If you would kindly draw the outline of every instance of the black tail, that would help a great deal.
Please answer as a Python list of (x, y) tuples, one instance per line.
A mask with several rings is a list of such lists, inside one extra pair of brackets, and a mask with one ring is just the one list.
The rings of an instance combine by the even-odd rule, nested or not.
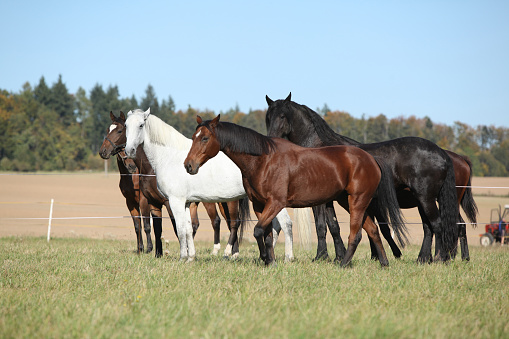
[(242, 242), (243, 236), (244, 231), (246, 226), (250, 220), (250, 213), (249, 200), (247, 196), (239, 200), (239, 209), (240, 227), (239, 244)]
[(391, 170), (384, 160), (378, 157), (374, 157), (380, 167), (381, 173), (381, 179), (377, 191), (377, 198), (372, 205), (377, 211), (376, 213), (380, 215), (386, 220), (390, 220), (391, 226), (400, 245), (403, 247), (408, 243), (408, 233), (403, 216), (401, 213), (394, 186), (393, 179)]
[(472, 190), (470, 186), (471, 186), (472, 172), (472, 163), (468, 157), (462, 156), (463, 159), (468, 163), (470, 170), (470, 174), (467, 186), (468, 186), (465, 191), (461, 201), (461, 206), (464, 211), (466, 216), (475, 228), (477, 225), (477, 220), (478, 208), (473, 198)]
[(457, 194), (453, 164), (449, 156), (445, 156), (448, 165), (446, 178), (439, 192), (438, 201), (441, 222), (442, 232), (442, 252), (442, 258), (449, 258), (449, 256), (455, 257), (457, 250), (458, 235), (457, 218), (459, 214), (459, 210), (457, 198)]

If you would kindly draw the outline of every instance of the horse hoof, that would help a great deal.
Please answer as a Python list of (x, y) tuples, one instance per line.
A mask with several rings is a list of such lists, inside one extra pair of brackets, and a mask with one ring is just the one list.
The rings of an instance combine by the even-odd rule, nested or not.
[(293, 256), (285, 255), (285, 261), (286, 263), (290, 263), (290, 262), (294, 261), (294, 257)]
[(238, 259), (239, 257), (239, 252), (235, 253), (231, 256), (231, 259)]
[(160, 258), (164, 255), (161, 253), (160, 253), (156, 252), (155, 256), (156, 258)]
[(187, 261), (185, 262), (190, 263), (191, 263), (195, 261), (195, 257), (188, 257)]
[(220, 244), (214, 244), (213, 251), (212, 250), (212, 255), (217, 256), (219, 252), (220, 248)]
[(321, 261), (325, 261), (329, 259), (329, 257), (327, 253), (319, 255), (317, 255), (312, 261), (312, 262)]

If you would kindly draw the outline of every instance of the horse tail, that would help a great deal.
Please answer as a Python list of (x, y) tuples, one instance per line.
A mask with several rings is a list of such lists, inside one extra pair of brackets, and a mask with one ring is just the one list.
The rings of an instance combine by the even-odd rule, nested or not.
[(477, 220), (478, 208), (476, 203), (473, 198), (472, 190), (471, 186), (472, 172), (472, 164), (469, 158), (464, 156), (461, 156), (465, 162), (469, 165), (470, 173), (466, 189), (461, 200), (461, 206), (467, 217), (475, 228), (477, 225)]
[(307, 249), (311, 248), (312, 227), (311, 216), (311, 208), (294, 208), (293, 210), (294, 212), (295, 222), (298, 226), (300, 242), (303, 248)]
[(408, 230), (398, 202), (392, 175), (391, 176), (392, 171), (388, 164), (383, 159), (378, 157), (374, 157), (376, 162), (377, 162), (381, 171), (381, 179), (377, 189), (376, 195), (377, 199), (373, 200), (372, 206), (374, 206), (377, 211), (385, 220), (389, 220), (392, 228), (400, 245), (403, 247), (409, 242), (408, 237)]
[(459, 213), (459, 208), (457, 198), (457, 194), (454, 169), (452, 161), (448, 155), (446, 155), (447, 172), (445, 180), (439, 192), (438, 199), (439, 210), (442, 228), (442, 248), (445, 256), (455, 256), (457, 251), (458, 232), (457, 221)]
[(245, 197), (239, 200), (239, 210), (240, 228), (239, 226), (240, 231), (239, 240), (239, 244), (242, 242), (243, 238), (244, 231), (251, 217), (250, 214), (249, 200), (247, 196), (245, 196)]

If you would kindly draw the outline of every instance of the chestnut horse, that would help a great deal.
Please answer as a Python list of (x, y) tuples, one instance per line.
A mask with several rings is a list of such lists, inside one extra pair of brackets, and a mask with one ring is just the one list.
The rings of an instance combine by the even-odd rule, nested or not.
[[(419, 262), (432, 262), (431, 247), (432, 234), (436, 233), (435, 260), (445, 261), (455, 255), (457, 247), (458, 229), (456, 222), (459, 215), (458, 194), (463, 194), (455, 189), (455, 178), (456, 160), (452, 161), (450, 155), (431, 141), (415, 137), (400, 138), (378, 143), (362, 144), (352, 139), (335, 133), (318, 114), (307, 107), (291, 101), (291, 93), (286, 99), (274, 101), (265, 96), (269, 107), (266, 114), (267, 135), (284, 138), (303, 147), (317, 147), (343, 145), (359, 147), (374, 156), (382, 157), (391, 169), (390, 175), (396, 189), (400, 208), (409, 208), (418, 207), (422, 220), (425, 234), (418, 258)], [(325, 239), (327, 221), (336, 245), (336, 256), (344, 250), (333, 208), (314, 208), (317, 231), (319, 240), (317, 258), (327, 255)], [(377, 216), (381, 231), (396, 257), (401, 256), (401, 252), (393, 240), (384, 219)], [(462, 176), (469, 182), (471, 172), (467, 170)], [(372, 256), (376, 258), (376, 250), (372, 244)], [(465, 179), (461, 179), (460, 185), (465, 185)], [(475, 215), (474, 211), (467, 216)]]
[[(162, 256), (162, 244), (161, 240), (162, 226), (162, 205), (165, 205), (171, 218), (174, 230), (176, 235), (175, 221), (167, 200), (161, 194), (158, 190), (154, 172), (142, 149), (138, 150), (136, 159), (127, 158), (124, 151), (126, 141), (125, 124), (126, 117), (122, 111), (119, 117), (115, 117), (110, 111), (111, 124), (99, 152), (100, 156), (104, 159), (108, 159), (112, 155), (117, 155), (117, 163), (121, 175), (119, 186), (123, 195), (126, 199), (126, 203), (133, 219), (138, 245), (138, 252), (143, 252), (143, 241), (141, 234), (140, 216), (143, 220), (147, 241), (147, 253), (152, 250), (152, 243), (150, 235), (150, 215), (152, 215), (156, 244), (156, 257)], [(238, 201), (232, 201), (227, 203), (217, 204), (230, 229), (240, 219), (245, 219), (249, 207), (248, 200), (244, 199), (240, 207)], [(214, 232), (214, 245), (212, 254), (217, 255), (220, 248), (220, 226), (221, 220), (213, 203), (203, 203), (211, 221)], [(239, 252), (239, 242), (235, 238), (225, 250), (225, 256), (237, 257)], [(198, 203), (193, 203), (190, 207), (194, 236), (199, 226), (199, 221), (197, 213)]]
[[(253, 205), (258, 221), (254, 229), (254, 236), (258, 243), (261, 259), (268, 265), (274, 263), (273, 238), (271, 220), (285, 207), (302, 208), (346, 199), (349, 205), (350, 219), (350, 232), (346, 254), (340, 265), (345, 266), (350, 263), (359, 241), (362, 226), (375, 243), (381, 266), (389, 265), (376, 225), (368, 215), (368, 209), (375, 209), (386, 216), (390, 214), (393, 227), (400, 240), (406, 237), (394, 189), (384, 170), (372, 156), (357, 147), (339, 146), (313, 149), (301, 147), (283, 139), (264, 136), (250, 129), (227, 122), (219, 122), (220, 116), (204, 122), (197, 116), (198, 126), (193, 136), (192, 146), (184, 163), (187, 172), (194, 175), (210, 159), (214, 157), (221, 151), (229, 157), (240, 169), (245, 190)], [(373, 205), (371, 202), (374, 197), (378, 198)]]

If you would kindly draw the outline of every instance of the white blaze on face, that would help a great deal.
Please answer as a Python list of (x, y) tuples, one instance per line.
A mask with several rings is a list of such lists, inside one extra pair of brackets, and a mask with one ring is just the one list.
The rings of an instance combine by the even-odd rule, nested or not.
[(116, 129), (117, 126), (114, 124), (112, 124), (109, 128), (109, 133), (110, 133), (115, 129)]
[(197, 134), (196, 135), (196, 139), (201, 133), (201, 129), (200, 132), (199, 130)]

